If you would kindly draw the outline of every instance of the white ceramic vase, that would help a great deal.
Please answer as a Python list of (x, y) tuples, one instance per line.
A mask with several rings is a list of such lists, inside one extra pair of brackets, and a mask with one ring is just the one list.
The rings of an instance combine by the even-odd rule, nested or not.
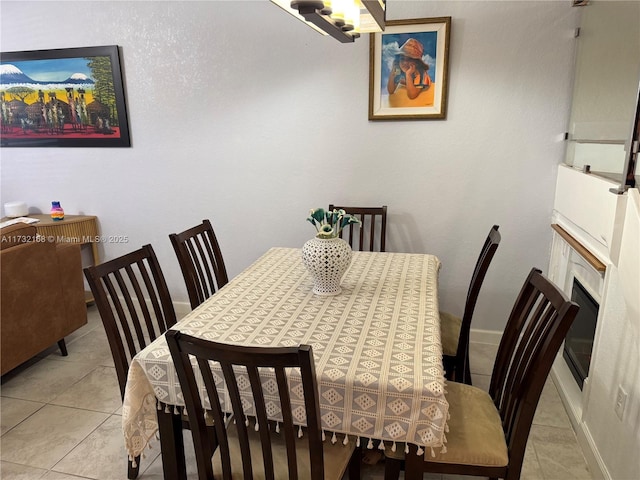
[(352, 256), (352, 250), (348, 243), (344, 240), (338, 237), (329, 239), (313, 238), (306, 242), (302, 249), (302, 259), (304, 264), (310, 273), (314, 282), (313, 293), (319, 295), (338, 295), (341, 291), (340, 283), (343, 276), (350, 264)]

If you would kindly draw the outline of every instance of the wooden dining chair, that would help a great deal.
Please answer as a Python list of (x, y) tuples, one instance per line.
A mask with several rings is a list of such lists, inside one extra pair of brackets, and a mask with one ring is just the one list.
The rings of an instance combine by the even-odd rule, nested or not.
[[(341, 209), (357, 218), (361, 221), (361, 225), (351, 224), (343, 229), (340, 234), (341, 238), (345, 238), (353, 249), (361, 251), (375, 251), (386, 252), (386, 234), (387, 212), (387, 206), (377, 207), (367, 207), (339, 206), (331, 204), (328, 210)], [(378, 227), (377, 218), (380, 222)]]
[(488, 269), (501, 240), (498, 225), (494, 225), (490, 230), (485, 240), (476, 263), (468, 290), (462, 318), (444, 311), (440, 311), (441, 333), (443, 353), (443, 362), (447, 379), (470, 385), (472, 384), (469, 361), (469, 339), (471, 322), (481, 287)]
[[(164, 275), (151, 245), (146, 245), (137, 250), (96, 266), (85, 268), (84, 273), (92, 292), (105, 329), (114, 362), (122, 399), (124, 395), (130, 362), (134, 356), (159, 336), (176, 323), (176, 316)], [(128, 460), (128, 479), (137, 478), (139, 470), (139, 456), (134, 461)], [(188, 422), (185, 416), (182, 427), (188, 428)], [(213, 436), (214, 432), (212, 426), (209, 430), (209, 435)], [(214, 436), (211, 443), (215, 443)]]
[(509, 480), (519, 479), (528, 438), (538, 401), (557, 353), (580, 307), (573, 302), (535, 267), (527, 277), (514, 305), (499, 346), (488, 393), (476, 387), (455, 382), (448, 382), (446, 397), (449, 403), (449, 416), (446, 449), (417, 455), (415, 446), (411, 446), (405, 456), (400, 449), (386, 451), (385, 480), (398, 479), (403, 457), (405, 461), (405, 479), (410, 480), (423, 478), (422, 472), (479, 476)]
[(169, 235), (170, 240), (178, 260), (187, 289), (192, 309), (195, 308), (229, 282), (222, 254), (210, 220), (204, 219), (201, 224), (188, 229), (179, 234), (173, 233)]
[[(359, 478), (360, 457), (353, 441), (347, 443), (327, 441), (323, 442), (319, 409), (319, 393), (312, 348), (306, 344), (295, 347), (253, 347), (224, 344), (190, 336), (171, 329), (165, 336), (175, 365), (189, 417), (192, 421), (192, 432), (199, 479), (262, 479), (301, 478), (317, 480), (340, 480), (349, 467), (350, 480)], [(200, 375), (204, 382), (217, 435), (219, 446), (212, 458), (207, 436), (203, 430), (205, 415), (201, 393), (195, 377)], [(282, 421), (275, 423), (267, 419), (267, 415), (281, 415)], [(294, 424), (294, 418), (307, 424), (303, 431)], [(211, 362), (218, 362), (221, 372), (212, 372)], [(233, 420), (226, 418), (225, 411), (233, 411)], [(254, 406), (248, 407), (247, 395), (252, 399)]]
[[(154, 251), (151, 245), (145, 245), (140, 249), (99, 265), (84, 268), (84, 273), (92, 292), (105, 329), (115, 366), (121, 394), (123, 399), (131, 359), (148, 344), (176, 323), (176, 317), (167, 286)], [(131, 460), (128, 461), (128, 479), (137, 478), (139, 463), (139, 456), (133, 465)]]

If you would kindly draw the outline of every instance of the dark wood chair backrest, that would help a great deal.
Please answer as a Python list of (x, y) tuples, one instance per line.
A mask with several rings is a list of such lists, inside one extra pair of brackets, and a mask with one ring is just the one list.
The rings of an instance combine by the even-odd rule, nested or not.
[(501, 234), (498, 232), (499, 226), (494, 224), (485, 240), (474, 269), (467, 294), (462, 320), (456, 355), (456, 363), (455, 370), (457, 374), (462, 376), (462, 383), (468, 383), (465, 378), (469, 371), (467, 363), (469, 356), (468, 355), (470, 328), (475, 308), (482, 285), (490, 264), (501, 241)]
[[(304, 435), (308, 437), (312, 479), (323, 480), (324, 473), (318, 389), (312, 350), (311, 346), (303, 345), (296, 347), (252, 347), (223, 344), (190, 336), (171, 329), (165, 335), (178, 375), (191, 425), (200, 479), (213, 479), (213, 474), (210, 453), (209, 439), (206, 433), (203, 404), (196, 381), (196, 368), (204, 380), (218, 440), (224, 479), (231, 478), (231, 466), (229, 440), (221, 398), (229, 398), (238, 434), (245, 478), (254, 478), (245, 415), (237, 378), (239, 372), (247, 376), (255, 405), (255, 413), (261, 444), (264, 472), (271, 472), (272, 478), (274, 473), (269, 423), (263, 388), (266, 369), (275, 381), (280, 409), (283, 418), (279, 435), (284, 436), (286, 447), (289, 472), (289, 478), (296, 478), (297, 464), (295, 443), (296, 431), (293, 420), (289, 381), (284, 370), (293, 368), (299, 371), (306, 414), (306, 429)], [(224, 378), (224, 386), (220, 380), (216, 381), (209, 362), (219, 362)], [(270, 403), (274, 401), (275, 391), (269, 390)], [(189, 355), (196, 357), (197, 367), (193, 366)], [(221, 391), (226, 386), (228, 397)], [(243, 379), (240, 384), (247, 384)]]
[(210, 220), (205, 219), (202, 223), (178, 234), (172, 233), (169, 237), (180, 265), (189, 296), (191, 307), (195, 308), (229, 282), (222, 254)]
[[(387, 212), (387, 206), (377, 207), (359, 207), (339, 206), (331, 204), (328, 210), (341, 209), (357, 218), (361, 221), (361, 225), (356, 225), (352, 224), (344, 228), (341, 233), (341, 238), (346, 238), (352, 249), (362, 251), (375, 251), (386, 252), (386, 234)], [(379, 225), (375, 220), (380, 219)], [(355, 245), (353, 241), (358, 241)], [(377, 243), (375, 239), (379, 239)]]
[(132, 358), (148, 344), (176, 323), (176, 316), (165, 279), (154, 251), (151, 245), (145, 245), (140, 249), (99, 265), (85, 268), (84, 272), (92, 292), (107, 335), (114, 362), (122, 396), (126, 385), (128, 369)]
[(500, 413), (509, 452), (509, 478), (519, 478), (521, 468), (528, 437), (538, 402), (543, 388), (557, 353), (580, 307), (573, 302), (538, 270), (534, 268), (530, 273), (518, 296), (513, 308), (500, 343), (491, 379), (489, 392)]

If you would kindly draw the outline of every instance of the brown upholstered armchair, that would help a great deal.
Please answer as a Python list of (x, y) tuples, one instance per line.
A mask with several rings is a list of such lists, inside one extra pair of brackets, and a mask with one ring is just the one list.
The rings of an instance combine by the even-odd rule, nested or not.
[(80, 247), (78, 244), (59, 244), (36, 236), (37, 230), (33, 225), (16, 224), (0, 229), (0, 327), (1, 347), (0, 374), (4, 374), (57, 342), (63, 355), (67, 355), (64, 337), (86, 323), (87, 319)]

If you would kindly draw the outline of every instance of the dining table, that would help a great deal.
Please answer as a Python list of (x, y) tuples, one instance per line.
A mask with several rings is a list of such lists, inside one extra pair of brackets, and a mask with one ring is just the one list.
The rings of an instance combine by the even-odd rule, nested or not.
[[(366, 448), (405, 448), (408, 443), (418, 445), (418, 454), (437, 448), (445, 448), (448, 413), (442, 357), (438, 300), (438, 277), (441, 264), (437, 257), (430, 254), (354, 251), (350, 265), (341, 282), (342, 291), (336, 295), (313, 294), (313, 280), (303, 264), (299, 248), (273, 247), (217, 292), (175, 324), (171, 329), (218, 342), (264, 347), (312, 345), (320, 397), (320, 415), (325, 441), (335, 441), (335, 434)], [(159, 432), (165, 478), (186, 478), (181, 416), (184, 406), (182, 392), (166, 341), (163, 334), (137, 354), (131, 361), (122, 407), (123, 433), (128, 454), (133, 458), (144, 452)], [(247, 415), (251, 414), (250, 393), (245, 406)]]

